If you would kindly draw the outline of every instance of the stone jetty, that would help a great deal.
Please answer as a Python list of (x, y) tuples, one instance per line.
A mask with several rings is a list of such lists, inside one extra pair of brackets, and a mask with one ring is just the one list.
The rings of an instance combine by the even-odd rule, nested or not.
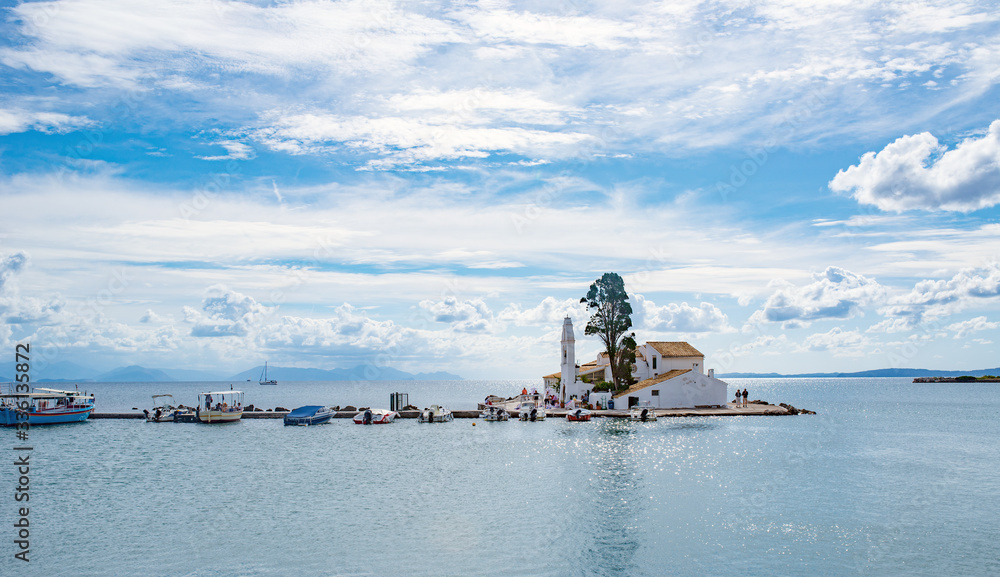
[[(771, 405), (763, 401), (750, 401), (747, 407), (739, 407), (731, 403), (725, 407), (707, 408), (654, 409), (658, 418), (720, 416), (780, 416), (804, 414), (816, 414), (812, 410), (798, 409), (788, 404)], [(145, 415), (140, 412), (95, 413), (90, 416), (91, 419), (144, 419)], [(288, 413), (283, 411), (245, 411), (242, 419), (281, 419)], [(592, 417), (627, 418), (630, 412), (626, 410), (595, 410), (591, 411)], [(453, 410), (453, 416), (457, 419), (475, 419), (481, 417), (481, 410)], [(568, 411), (564, 409), (547, 409), (547, 418), (564, 418)], [(337, 411), (334, 418), (352, 419), (360, 411)], [(399, 412), (402, 419), (416, 419), (421, 411), (413, 410)], [(511, 412), (511, 419), (518, 419), (518, 411)]]

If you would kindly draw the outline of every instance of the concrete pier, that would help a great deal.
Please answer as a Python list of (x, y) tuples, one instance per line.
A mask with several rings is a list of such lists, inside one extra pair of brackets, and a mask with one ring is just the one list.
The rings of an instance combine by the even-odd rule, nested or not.
[[(785, 407), (777, 405), (750, 404), (746, 407), (737, 407), (732, 403), (725, 407), (707, 408), (655, 409), (657, 418), (719, 416), (780, 416), (797, 414)], [(91, 414), (90, 419), (144, 419), (145, 415), (140, 412), (95, 413)], [(243, 412), (242, 419), (282, 419), (288, 412), (263, 411)], [(617, 418), (627, 418), (630, 413), (626, 410), (591, 410), (592, 417)], [(451, 412), (456, 419), (478, 419), (481, 414), (481, 410), (456, 410)], [(563, 419), (569, 411), (562, 409), (550, 409), (546, 411), (547, 419)], [(338, 411), (333, 418), (352, 419), (360, 411)], [(420, 411), (400, 411), (400, 418), (409, 419), (418, 418)], [(519, 418), (519, 412), (515, 410), (510, 412), (512, 420)]]

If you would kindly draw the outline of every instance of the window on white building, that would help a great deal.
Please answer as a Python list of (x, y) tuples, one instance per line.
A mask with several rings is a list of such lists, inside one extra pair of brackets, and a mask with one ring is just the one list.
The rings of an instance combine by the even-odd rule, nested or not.
[(652, 359), (652, 367), (653, 369), (657, 369), (657, 358), (654, 356)]
[(652, 390), (651, 392), (651, 396), (659, 396), (659, 390)]

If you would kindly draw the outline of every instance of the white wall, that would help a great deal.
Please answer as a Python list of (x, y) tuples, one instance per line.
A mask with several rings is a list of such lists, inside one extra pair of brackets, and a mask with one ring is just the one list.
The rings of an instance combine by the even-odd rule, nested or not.
[[(646, 387), (633, 393), (614, 399), (616, 409), (627, 409), (629, 397), (637, 397), (639, 401), (648, 401), (656, 408), (693, 408), (697, 406), (726, 406), (728, 394), (728, 385), (723, 381), (692, 371), (666, 381)], [(653, 396), (652, 391), (659, 391), (659, 395)]]
[[(689, 369), (701, 373), (705, 373), (704, 358), (696, 356), (690, 357), (663, 357), (651, 346), (646, 343), (637, 347), (636, 371), (632, 374), (637, 382), (649, 378), (663, 374), (671, 370), (684, 370)], [(653, 368), (652, 358), (656, 358), (656, 369)], [(639, 352), (643, 358), (639, 358)]]

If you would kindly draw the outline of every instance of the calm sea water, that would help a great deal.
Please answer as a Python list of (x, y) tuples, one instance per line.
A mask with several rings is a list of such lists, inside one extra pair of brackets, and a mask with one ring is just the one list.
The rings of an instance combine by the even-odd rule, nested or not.
[[(996, 385), (910, 384), (907, 379), (731, 380), (732, 385), (749, 388), (752, 397), (818, 410), (817, 416), (664, 419), (644, 424), (606, 418), (590, 422), (490, 423), (468, 420), (426, 426), (406, 419), (385, 427), (358, 427), (345, 420), (310, 428), (284, 427), (279, 420), (248, 420), (235, 425), (159, 424), (109, 419), (31, 430), (31, 563), (14, 560), (15, 472), (9, 461), (0, 470), (0, 575), (324, 576), (337, 575), (721, 575), (843, 575), (920, 576), (1000, 574), (998, 511), (1000, 507), (1000, 428), (997, 417), (1000, 389)], [(323, 404), (388, 406), (388, 392), (407, 391), (414, 405), (444, 404), (469, 409), (489, 392), (512, 395), (528, 382), (498, 382), (284, 383), (275, 388), (246, 384), (247, 402), (263, 407)], [(91, 384), (101, 411), (148, 407), (153, 392), (172, 392), (180, 403), (193, 404), (202, 384)], [(13, 430), (0, 430), (5, 453), (16, 444)]]

